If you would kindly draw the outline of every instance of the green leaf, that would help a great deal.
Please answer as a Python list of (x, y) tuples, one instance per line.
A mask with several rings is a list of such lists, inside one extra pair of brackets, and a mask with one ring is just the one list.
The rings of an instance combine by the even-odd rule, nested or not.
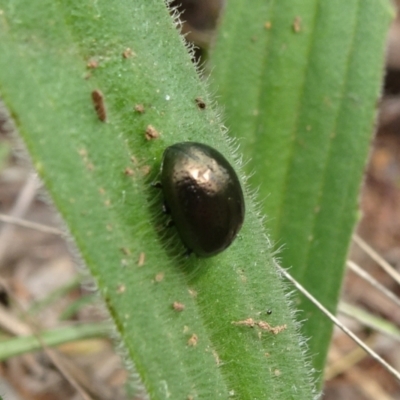
[[(224, 106), (228, 126), (232, 135), (240, 140), (252, 186), (258, 189), (258, 197), (267, 216), (266, 225), (280, 251), (281, 263), (320, 301), (331, 311), (336, 310), (350, 238), (357, 218), (357, 199), (364, 166), (366, 162), (381, 85), (386, 33), (394, 12), (388, 1), (363, 0), (337, 1), (299, 0), (266, 1), (262, 0), (253, 1), (250, 8), (245, 0), (232, 0), (227, 3), (216, 45), (211, 55), (212, 80)], [(303, 333), (308, 337), (314, 366), (318, 372), (323, 369), (332, 329), (331, 323), (304, 299), (299, 299), (302, 319), (306, 319)]]
[[(78, 248), (79, 254), (93, 276), (112, 316), (118, 336), (126, 352), (128, 364), (134, 364), (145, 390), (151, 399), (220, 398), (239, 398), (310, 399), (312, 390), (301, 344), (284, 289), (271, 260), (270, 247), (250, 195), (245, 195), (247, 211), (245, 223), (239, 237), (228, 250), (213, 258), (204, 259), (182, 256), (185, 250), (174, 229), (165, 229), (166, 218), (161, 213), (162, 195), (149, 184), (157, 179), (162, 153), (167, 146), (180, 141), (196, 140), (212, 145), (220, 151), (241, 171), (203, 82), (199, 78), (162, 0), (120, 1), (17, 1), (0, 3), (0, 94), (54, 202), (64, 219)], [(250, 319), (287, 327), (277, 335), (257, 327), (251, 328)], [(93, 92), (104, 101), (105, 115), (96, 114), (91, 98)], [(157, 139), (146, 140), (145, 132), (151, 124), (160, 134)], [(194, 100), (200, 96), (208, 106), (203, 110), (198, 108)], [(173, 308), (174, 301), (186, 307), (180, 313)], [(269, 318), (265, 313), (266, 308), (274, 311)]]

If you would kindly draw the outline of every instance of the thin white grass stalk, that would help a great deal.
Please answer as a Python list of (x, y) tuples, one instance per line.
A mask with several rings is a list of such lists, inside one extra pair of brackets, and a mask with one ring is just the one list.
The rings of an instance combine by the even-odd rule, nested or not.
[(358, 235), (354, 234), (353, 237), (354, 242), (363, 250), (375, 261), (376, 261), (381, 268), (388, 274), (400, 285), (400, 274), (382, 257), (365, 242)]
[(321, 311), (337, 326), (346, 334), (352, 339), (363, 349), (375, 360), (379, 363), (398, 380), (400, 381), (400, 373), (382, 358), (373, 350), (368, 346), (361, 340), (350, 330), (346, 327), (327, 309), (298, 282), (284, 269), (276, 262), (274, 263), (279, 272), (287, 279), (308, 299)]
[(351, 260), (347, 261), (347, 266), (355, 273), (384, 295), (393, 302), (400, 307), (400, 298), (398, 297), (379, 282), (372, 276)]

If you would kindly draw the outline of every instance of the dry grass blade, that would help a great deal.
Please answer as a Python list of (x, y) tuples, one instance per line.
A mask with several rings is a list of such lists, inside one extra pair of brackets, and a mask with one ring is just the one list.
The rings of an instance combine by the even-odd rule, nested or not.
[(7, 223), (12, 224), (19, 226), (36, 230), (45, 233), (49, 233), (57, 235), (63, 236), (64, 234), (61, 230), (45, 225), (33, 222), (23, 219), (11, 216), (10, 215), (0, 214), (0, 221)]
[(355, 273), (360, 277), (370, 284), (393, 302), (400, 307), (400, 298), (396, 296), (396, 295), (381, 284), (373, 277), (368, 273), (361, 268), (355, 263), (352, 261), (348, 261), (347, 266)]
[[(20, 193), (10, 213), (10, 217), (18, 218), (22, 217), (26, 213), (30, 206), (36, 194), (38, 186), (38, 180), (36, 174), (31, 174)], [(11, 225), (7, 225), (1, 230), (0, 237), (0, 261), (4, 256), (4, 255), (14, 231), (14, 227)]]
[(382, 257), (374, 250), (363, 240), (357, 235), (353, 235), (353, 239), (356, 244), (375, 261), (376, 261), (381, 268), (389, 275), (400, 285), (400, 274)]

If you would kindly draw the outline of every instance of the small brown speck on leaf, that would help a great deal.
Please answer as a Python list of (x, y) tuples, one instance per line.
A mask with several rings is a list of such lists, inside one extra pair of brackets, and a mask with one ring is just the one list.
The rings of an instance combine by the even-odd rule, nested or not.
[(117, 293), (121, 294), (125, 292), (126, 288), (125, 285), (121, 284), (119, 284), (117, 289)]
[(99, 193), (102, 195), (106, 194), (105, 193), (105, 189), (101, 187), (99, 189)]
[(281, 371), (279, 369), (275, 369), (274, 371), (274, 375), (277, 377), (279, 377), (281, 375)]
[(87, 64), (87, 68), (92, 69), (96, 69), (99, 65), (98, 61), (95, 59), (90, 59)]
[(147, 140), (151, 140), (159, 138), (160, 134), (159, 133), (152, 125), (148, 125), (145, 132), (145, 136)]
[(257, 327), (265, 331), (270, 332), (276, 335), (283, 331), (287, 328), (286, 324), (278, 326), (273, 327), (268, 323), (264, 321), (256, 321), (251, 318), (248, 318), (248, 319), (240, 321), (233, 321), (232, 324), (239, 326), (246, 326), (252, 328)]
[(272, 23), (270, 21), (266, 21), (268, 22), (265, 22), (264, 27), (266, 30), (270, 30), (272, 26)]
[(192, 334), (192, 335), (189, 339), (187, 343), (189, 346), (194, 347), (196, 346), (198, 342), (198, 338), (196, 334)]
[(134, 111), (138, 113), (143, 114), (145, 111), (144, 105), (142, 104), (136, 104), (134, 107)]
[(131, 57), (137, 55), (131, 50), (133, 49), (127, 48), (126, 48), (122, 54), (123, 58), (127, 59)]
[(191, 297), (192, 296), (194, 298), (198, 297), (197, 296), (197, 291), (193, 290), (195, 289), (190, 289), (189, 287), (188, 291)]
[(162, 272), (158, 273), (155, 277), (155, 281), (159, 283), (159, 282), (163, 281), (165, 275), (164, 272)]
[(134, 173), (133, 169), (132, 169), (128, 167), (127, 166), (124, 170), (124, 174), (128, 176), (130, 176), (134, 175)]
[(221, 361), (218, 354), (215, 350), (212, 350), (212, 353), (216, 362), (217, 366), (220, 366), (221, 362)]
[(126, 255), (130, 255), (130, 253), (131, 253), (129, 249), (125, 247), (122, 247), (121, 249), (122, 253)]
[(293, 26), (292, 24), (293, 30), (295, 33), (299, 33), (301, 30), (301, 18), (298, 16), (296, 16), (293, 22)]
[(146, 165), (142, 166), (140, 170), (141, 170), (142, 174), (145, 176), (149, 174), (151, 170), (151, 167), (149, 165)]
[(175, 301), (172, 306), (175, 311), (179, 311), (180, 312), (184, 310), (185, 309), (185, 305), (179, 302)]
[(92, 101), (99, 120), (103, 122), (107, 121), (106, 120), (106, 109), (104, 100), (104, 96), (100, 90), (96, 89), (92, 91)]
[(139, 255), (138, 262), (138, 266), (140, 267), (144, 265), (145, 261), (145, 253), (143, 252), (142, 251)]

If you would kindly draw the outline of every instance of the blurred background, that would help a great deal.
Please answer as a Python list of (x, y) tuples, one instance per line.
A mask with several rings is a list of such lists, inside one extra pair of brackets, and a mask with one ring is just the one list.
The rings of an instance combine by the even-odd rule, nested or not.
[[(50, 329), (59, 328), (68, 337), (66, 329), (79, 323), (89, 324), (107, 320), (106, 314), (97, 300), (89, 280), (82, 285), (78, 260), (72, 247), (64, 237), (62, 224), (25, 157), (23, 150), (11, 133), (11, 125), (0, 109), (0, 340)], [(0, 394), (9, 400), (37, 400), (81, 399), (84, 394), (94, 399), (125, 399), (124, 385), (128, 375), (103, 328), (88, 338), (49, 349), (17, 355), (0, 362)], [(375, 136), (371, 144), (371, 153), (360, 198), (360, 222), (355, 233), (378, 252), (380, 257), (400, 272), (400, 15), (394, 22), (388, 35), (386, 69)], [(389, 299), (354, 272), (354, 267), (348, 269), (339, 308), (340, 319), (400, 371), (400, 306)], [(400, 385), (396, 380), (337, 329), (335, 329), (325, 373), (326, 380), (323, 399), (371, 399), (375, 400), (400, 399)], [(197, 44), (196, 57), (203, 57), (206, 49), (212, 41), (223, 0), (180, 0), (173, 3), (180, 11), (187, 40)], [(360, 266), (394, 294), (400, 296), (400, 285), (372, 259), (360, 242), (354, 241), (348, 259)], [(379, 328), (385, 322), (392, 335), (380, 333), (373, 326), (371, 315), (378, 317), (376, 323)], [(366, 317), (359, 313), (359, 309), (367, 311)], [(350, 305), (358, 307), (355, 311)]]

